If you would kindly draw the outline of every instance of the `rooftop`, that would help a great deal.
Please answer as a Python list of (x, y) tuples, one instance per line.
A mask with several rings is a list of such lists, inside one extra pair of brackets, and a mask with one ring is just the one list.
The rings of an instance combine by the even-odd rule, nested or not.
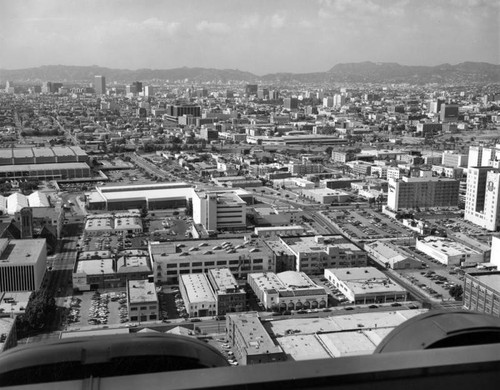
[(46, 239), (28, 239), (18, 240), (0, 239), (0, 266), (26, 264), (26, 265), (35, 263), (41, 255), (46, 255)]
[(128, 299), (131, 304), (136, 303), (157, 302), (158, 300), (155, 288), (155, 284), (146, 280), (128, 280)]
[(417, 240), (431, 247), (436, 251), (448, 256), (458, 256), (464, 254), (480, 254), (480, 252), (476, 250), (466, 246), (460, 243), (448, 238), (441, 238), (430, 236)]
[(215, 302), (215, 298), (209, 282), (205, 274), (181, 274), (180, 277), (180, 284), (183, 283), (188, 299), (189, 303)]

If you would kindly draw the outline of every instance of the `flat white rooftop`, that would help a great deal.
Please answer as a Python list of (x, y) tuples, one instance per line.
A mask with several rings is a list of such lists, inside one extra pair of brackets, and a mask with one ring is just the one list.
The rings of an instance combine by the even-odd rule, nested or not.
[(157, 302), (158, 300), (155, 288), (155, 284), (146, 280), (128, 280), (128, 299), (131, 304), (137, 304), (150, 302)]
[(187, 296), (190, 303), (215, 302), (215, 298), (211, 287), (206, 275), (204, 274), (180, 274), (181, 283), (184, 285)]

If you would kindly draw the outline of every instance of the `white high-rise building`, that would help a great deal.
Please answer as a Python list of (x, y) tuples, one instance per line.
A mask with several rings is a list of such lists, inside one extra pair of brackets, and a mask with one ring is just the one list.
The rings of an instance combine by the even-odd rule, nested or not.
[(195, 192), (193, 196), (193, 219), (195, 223), (201, 224), (209, 231), (215, 231), (220, 228), (233, 229), (240, 229), (246, 227), (246, 202), (241, 199), (237, 194), (233, 192), (217, 191)]
[(500, 225), (500, 171), (489, 167), (471, 167), (468, 172), (464, 219), (484, 228), (491, 231), (496, 231)]
[(474, 146), (470, 146), (469, 151), (468, 168), (475, 167), (490, 167), (496, 165), (498, 165), (494, 163), (500, 161), (500, 144), (498, 144), (494, 147)]

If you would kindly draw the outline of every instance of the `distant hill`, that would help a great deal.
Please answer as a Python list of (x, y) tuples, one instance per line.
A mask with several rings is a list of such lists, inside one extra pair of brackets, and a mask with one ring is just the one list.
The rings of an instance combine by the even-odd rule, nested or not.
[(114, 69), (95, 66), (73, 66), (53, 65), (15, 70), (0, 70), (0, 79), (3, 83), (8, 80), (39, 82), (47, 81), (88, 83), (92, 82), (94, 75), (104, 75), (109, 80), (121, 82), (165, 80), (174, 81), (187, 79), (191, 82), (221, 81), (226, 82), (231, 80), (235, 81), (269, 83), (281, 83), (302, 82), (306, 83), (335, 82), (382, 83), (408, 83), (413, 84), (436, 83), (442, 84), (489, 83), (500, 83), (500, 65), (477, 62), (466, 62), (455, 65), (445, 64), (434, 66), (409, 66), (392, 63), (361, 62), (337, 64), (326, 72), (304, 73), (300, 74), (288, 73), (276, 73), (260, 76), (247, 72), (231, 69), (191, 68), (186, 67), (171, 69), (140, 69), (136, 70)]
[(466, 62), (455, 65), (445, 64), (434, 66), (407, 66), (394, 63), (384, 63), (362, 62), (360, 63), (345, 63), (336, 65), (326, 72), (301, 74), (284, 73), (270, 74), (263, 77), (266, 81), (279, 80), (283, 82), (318, 82), (322, 81), (333, 82), (385, 83), (399, 83), (422, 84), (428, 83), (453, 84), (473, 83), (477, 82), (486, 83), (500, 83), (500, 65), (486, 63)]

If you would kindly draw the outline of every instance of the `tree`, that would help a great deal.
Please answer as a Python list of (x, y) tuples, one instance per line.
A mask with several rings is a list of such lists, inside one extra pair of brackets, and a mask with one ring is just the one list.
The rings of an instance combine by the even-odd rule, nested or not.
[(141, 210), (141, 217), (143, 218), (147, 217), (148, 213), (148, 207), (147, 209), (146, 205), (144, 205)]
[(449, 293), (451, 297), (458, 301), (462, 299), (463, 293), (463, 289), (462, 285), (455, 285), (449, 289)]

